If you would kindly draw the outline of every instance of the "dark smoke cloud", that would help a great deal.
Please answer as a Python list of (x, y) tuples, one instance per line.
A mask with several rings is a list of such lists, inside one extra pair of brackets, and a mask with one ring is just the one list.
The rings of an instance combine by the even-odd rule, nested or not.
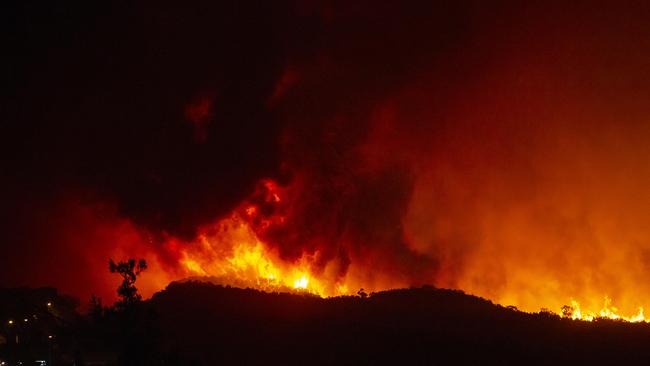
[[(391, 271), (405, 283), (429, 282), (445, 277), (441, 283), (455, 285), (474, 244), (482, 239), (480, 210), (471, 207), (487, 196), (481, 182), (509, 187), (494, 194), (494, 201), (505, 202), (509, 193), (523, 200), (535, 190), (535, 163), (547, 150), (531, 155), (540, 133), (551, 140), (555, 135), (537, 124), (578, 105), (571, 100), (590, 92), (599, 94), (588, 101), (624, 103), (615, 88), (629, 92), (648, 56), (644, 9), (626, 9), (582, 3), (537, 5), (475, 2), (278, 1), (259, 3), (205, 1), (182, 7), (168, 2), (138, 3), (41, 3), (24, 1), (6, 5), (1, 24), (10, 56), (2, 59), (2, 81), (9, 91), (2, 95), (2, 141), (3, 177), (0, 186), (3, 250), (14, 255), (0, 258), (1, 283), (16, 283), (31, 254), (73, 250), (64, 242), (76, 225), (63, 225), (49, 217), (61, 215), (80, 225), (96, 222), (76, 213), (78, 204), (93, 206), (102, 201), (115, 208), (105, 219), (116, 227), (127, 222), (142, 232), (132, 241), (155, 245), (170, 236), (191, 240), (199, 227), (222, 217), (251, 195), (261, 178), (273, 178), (292, 193), (285, 212), (291, 224), (264, 233), (286, 259), (295, 259), (305, 252), (320, 251), (323, 261), (338, 259), (342, 275), (352, 260), (365, 261), (377, 271)], [(646, 93), (647, 80), (638, 80), (637, 104)], [(174, 255), (161, 250), (161, 264), (172, 266)], [(94, 238), (85, 227), (79, 234), (101, 242), (108, 239)]]
[(306, 253), (319, 253), (323, 267), (330, 261), (338, 261), (341, 277), (345, 274), (351, 261), (388, 272), (405, 283), (417, 283), (433, 278), (437, 265), (435, 259), (415, 254), (406, 245), (401, 220), (407, 209), (414, 179), (410, 167), (395, 159), (385, 159), (373, 167), (362, 148), (371, 137), (376, 109), (392, 94), (416, 80), (424, 71), (438, 73), (445, 79), (449, 78), (440, 65), (446, 64), (452, 48), (466, 39), (467, 10), (450, 3), (418, 3), (408, 7), (372, 2), (361, 2), (352, 5), (339, 3), (321, 9), (325, 24), (319, 29), (317, 51), (309, 59), (293, 66), (297, 80), (275, 106), (286, 125), (283, 131), (283, 161), (289, 188), (288, 206), (287, 223), (264, 233), (261, 237), (279, 247), (281, 256), (293, 260)]
[[(197, 227), (221, 217), (252, 192), (259, 178), (270, 177), (288, 183), (294, 171), (304, 171), (309, 181), (319, 181), (322, 187), (313, 194), (328, 192), (332, 200), (344, 193), (347, 217), (335, 217), (322, 231), (323, 241), (334, 240), (330, 230), (360, 230), (354, 235), (369, 235), (374, 218), (361, 218), (384, 198), (387, 206), (399, 208), (409, 189), (408, 179), (400, 183), (401, 172), (382, 171), (357, 178), (337, 155), (349, 155), (364, 138), (369, 123), (366, 116), (374, 104), (454, 43), (455, 35), (447, 31), (458, 23), (458, 10), (446, 5), (418, 5), (411, 8), (363, 3), (352, 5), (315, 2), (252, 4), (207, 1), (180, 8), (171, 3), (41, 4), (29, 1), (6, 5), (4, 24), (11, 57), (5, 60), (4, 81), (11, 91), (3, 101), (3, 154), (7, 171), (2, 183), (4, 229), (7, 238), (19, 238), (36, 253), (43, 245), (57, 247), (59, 239), (36, 240), (28, 233), (49, 228), (51, 224), (33, 216), (26, 207), (47, 207), (61, 196), (84, 202), (108, 201), (115, 205), (118, 213), (154, 235), (193, 238)], [(304, 195), (306, 211), (329, 211), (335, 208), (325, 201), (315, 202)], [(354, 186), (349, 193), (326, 186), (331, 179)], [(291, 240), (282, 247), (287, 255), (300, 249)], [(7, 248), (16, 253), (21, 245), (7, 244)], [(393, 182), (393, 188), (383, 188), (383, 180)], [(17, 220), (14, 211), (27, 212)], [(309, 215), (300, 225), (311, 225)]]
[[(228, 212), (250, 192), (260, 177), (276, 175), (279, 165), (279, 119), (266, 105), (285, 67), (293, 43), (310, 36), (311, 15), (297, 17), (292, 3), (251, 4), (205, 1), (181, 8), (171, 2), (132, 3), (124, 2), (67, 2), (47, 3), (23, 1), (3, 4), (2, 21), (5, 55), (2, 61), (2, 178), (0, 188), (2, 228), (1, 284), (43, 284), (49, 277), (55, 285), (78, 283), (77, 290), (85, 296), (93, 287), (65, 273), (59, 281), (46, 273), (62, 272), (62, 264), (85, 274), (87, 266), (78, 264), (81, 253), (93, 255), (82, 246), (93, 247), (97, 244), (74, 239), (79, 249), (70, 244), (70, 236), (119, 247), (112, 234), (96, 236), (87, 226), (105, 224), (117, 230), (120, 220), (113, 215), (81, 220), (72, 207), (108, 202), (120, 217), (134, 223), (154, 237), (175, 236), (191, 240), (197, 227)], [(99, 250), (95, 253), (103, 264), (109, 251)]]
[[(265, 105), (286, 62), (290, 34), (297, 31), (292, 8), (286, 3), (250, 5), (211, 1), (180, 9), (172, 3), (130, 4), (92, 4), (20, 2), (12, 9), (8, 35), (14, 45), (6, 69), (12, 93), (6, 100), (3, 153), (8, 157), (10, 185), (21, 187), (33, 184), (33, 191), (56, 190), (65, 185), (82, 186), (102, 199), (115, 200), (123, 215), (144, 226), (188, 238), (194, 235), (195, 226), (222, 215), (250, 191), (259, 176), (273, 175), (278, 165), (278, 120)], [(211, 108), (200, 127), (206, 139), (197, 136), (197, 127), (187, 109), (205, 99)]]

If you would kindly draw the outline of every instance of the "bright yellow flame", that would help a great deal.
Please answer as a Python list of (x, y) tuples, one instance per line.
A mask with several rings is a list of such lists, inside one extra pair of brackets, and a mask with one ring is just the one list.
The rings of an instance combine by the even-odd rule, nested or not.
[[(246, 221), (236, 214), (232, 217), (222, 220), (208, 230), (208, 234), (200, 236), (198, 241), (184, 248), (181, 254), (181, 262), (187, 274), (213, 277), (216, 282), (239, 287), (251, 287), (268, 291), (299, 291), (324, 296), (342, 295), (347, 293), (348, 285), (339, 276), (336, 268), (325, 269), (315, 265), (319, 259), (319, 252), (305, 254), (294, 260), (287, 260), (280, 257), (279, 253), (262, 242)], [(314, 268), (319, 268), (319, 272), (314, 272)]]
[(604, 299), (603, 307), (597, 312), (589, 310), (583, 310), (578, 302), (574, 300), (571, 300), (571, 306), (562, 310), (561, 312), (562, 316), (577, 320), (592, 321), (596, 319), (623, 320), (630, 322), (650, 322), (644, 318), (644, 308), (639, 306), (637, 314), (630, 316), (624, 316), (619, 314), (617, 308), (612, 305), (612, 301), (607, 295)]
[(185, 259), (184, 261), (183, 259), (183, 263), (188, 270), (196, 274), (205, 275), (206, 275), (206, 272), (201, 268), (200, 264), (193, 260), (189, 259)]
[(273, 263), (265, 256), (264, 249), (261, 243), (257, 242), (252, 246), (243, 243), (235, 247), (231, 257), (227, 258), (227, 262), (231, 265), (234, 270), (238, 272), (253, 271), (256, 277), (271, 280), (279, 279), (279, 271)]
[(294, 281), (294, 288), (299, 289), (306, 289), (308, 285), (309, 281), (307, 277), (303, 275), (303, 276), (299, 278)]
[[(342, 279), (336, 267), (315, 272), (313, 268), (318, 268), (318, 252), (303, 255), (297, 260), (288, 261), (280, 257), (278, 252), (267, 246), (261, 241), (247, 222), (236, 214), (217, 223), (209, 235), (202, 235), (199, 241), (184, 249), (181, 262), (188, 274), (213, 277), (219, 283), (241, 287), (250, 287), (268, 291), (300, 291), (322, 296), (354, 295), (361, 284), (350, 280), (350, 270)], [(644, 315), (644, 309), (640, 306), (636, 314), (628, 316), (622, 315), (609, 297), (605, 297), (603, 305), (599, 310), (585, 309), (577, 300), (570, 300), (571, 305), (561, 308), (559, 312), (562, 316), (576, 320), (591, 321), (598, 319), (622, 320), (632, 322), (650, 322)], [(512, 301), (500, 301), (507, 304)]]

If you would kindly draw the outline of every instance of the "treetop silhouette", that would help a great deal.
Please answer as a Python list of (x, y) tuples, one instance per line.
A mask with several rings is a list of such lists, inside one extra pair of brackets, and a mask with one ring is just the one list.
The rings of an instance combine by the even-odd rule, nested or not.
[(126, 309), (141, 301), (141, 296), (137, 291), (135, 284), (137, 278), (143, 271), (147, 269), (147, 265), (145, 260), (141, 259), (137, 261), (133, 259), (116, 263), (111, 259), (109, 259), (109, 268), (110, 272), (119, 274), (122, 278), (122, 282), (117, 291), (119, 299), (114, 305), (119, 309)]

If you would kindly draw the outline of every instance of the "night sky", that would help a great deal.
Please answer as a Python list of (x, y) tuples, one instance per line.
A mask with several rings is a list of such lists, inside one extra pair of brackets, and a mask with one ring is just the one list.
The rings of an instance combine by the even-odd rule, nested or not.
[[(287, 262), (318, 250), (323, 267), (335, 259), (342, 277), (349, 270), (364, 272), (370, 287), (382, 288), (373, 271), (391, 275), (395, 284), (457, 287), (500, 301), (533, 306), (541, 298), (617, 295), (624, 308), (650, 302), (650, 285), (637, 283), (650, 272), (650, 193), (650, 7), (638, 2), (496, 2), (430, 1), (396, 2), (314, 0), (253, 2), (201, 1), (186, 6), (171, 2), (59, 2), (11, 1), (2, 4), (2, 60), (0, 219), (0, 286), (54, 286), (85, 299), (92, 291), (109, 298), (115, 283), (106, 272), (108, 257), (154, 256), (155, 272), (175, 280), (178, 260), (168, 243), (192, 243), (204, 227), (222, 218), (255, 195), (263, 178), (286, 188), (289, 225), (263, 235)], [(149, 282), (144, 284), (147, 295), (167, 284)]]

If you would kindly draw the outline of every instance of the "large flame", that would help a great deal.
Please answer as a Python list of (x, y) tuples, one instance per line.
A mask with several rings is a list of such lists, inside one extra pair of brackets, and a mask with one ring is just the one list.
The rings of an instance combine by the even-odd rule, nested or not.
[(631, 322), (648, 322), (644, 315), (644, 311), (643, 307), (639, 307), (636, 314), (628, 316), (620, 315), (617, 308), (612, 305), (612, 301), (609, 297), (605, 297), (603, 307), (597, 312), (582, 309), (579, 303), (575, 300), (571, 300), (571, 305), (565, 305), (561, 310), (561, 316), (576, 320), (593, 321), (599, 319), (621, 320)]
[[(213, 228), (212, 235), (203, 235), (200, 239), (200, 250), (184, 250), (181, 262), (189, 274), (212, 277), (213, 280), (225, 284), (271, 291), (300, 292), (309, 293), (323, 297), (355, 294), (354, 287), (349, 287), (347, 278), (333, 278), (323, 274), (315, 274), (313, 269), (317, 260), (318, 253), (303, 256), (296, 262), (287, 261), (280, 258), (277, 252), (260, 240), (244, 218), (234, 214), (230, 217), (219, 221)], [(631, 322), (648, 322), (645, 316), (643, 307), (638, 307), (638, 313), (629, 315), (621, 314), (606, 295), (601, 309), (583, 308), (578, 301), (571, 299), (569, 304), (556, 309), (561, 316), (575, 320), (592, 321), (599, 319), (621, 320)]]
[(181, 262), (189, 273), (198, 276), (208, 276), (221, 283), (245, 287), (251, 287), (271, 291), (303, 291), (322, 296), (336, 295), (341, 292), (332, 290), (341, 288), (335, 279), (317, 278), (312, 273), (313, 264), (319, 254), (305, 255), (295, 262), (288, 262), (280, 258), (278, 253), (260, 240), (247, 221), (235, 213), (231, 217), (221, 220), (212, 227), (209, 234), (201, 235), (199, 241), (189, 249), (182, 252), (182, 258)]
[[(223, 219), (212, 225), (202, 228), (202, 233), (196, 242), (182, 246), (180, 257), (186, 275), (208, 277), (213, 281), (227, 285), (256, 288), (268, 291), (282, 291), (308, 293), (320, 296), (332, 296), (349, 294), (351, 276), (340, 276), (326, 264), (322, 269), (319, 250), (308, 253), (304, 252), (297, 258), (282, 258), (277, 249), (261, 240), (257, 234), (275, 225), (284, 225), (284, 217), (280, 215), (261, 215), (259, 204), (279, 204), (281, 200), (277, 185), (268, 179), (261, 182), (263, 194), (262, 200), (258, 204), (246, 202), (228, 217)], [(336, 263), (329, 263), (330, 267)]]
[[(260, 240), (246, 220), (234, 213), (231, 217), (219, 221), (212, 229), (211, 234), (200, 236), (199, 249), (183, 250), (181, 262), (188, 274), (199, 276), (208, 276), (220, 283), (242, 287), (249, 287), (269, 291), (302, 292), (325, 297), (355, 294), (354, 287), (349, 287), (347, 278), (333, 278), (321, 273), (316, 275), (313, 269), (317, 261), (318, 253), (303, 256), (296, 262), (282, 260), (276, 251)], [(649, 322), (645, 317), (643, 307), (639, 307), (636, 314), (622, 315), (606, 295), (601, 309), (582, 307), (578, 301), (571, 299), (569, 304), (556, 309), (559, 315), (575, 320), (592, 321), (599, 319), (621, 320), (631, 322)]]
[[(11, 78), (21, 86), (5, 117), (10, 143), (4, 145), (9, 162), (0, 190), (3, 206), (0, 266), (4, 285), (53, 285), (86, 299), (92, 291), (110, 301), (120, 280), (106, 271), (106, 259), (145, 258), (151, 265), (137, 286), (145, 298), (174, 280), (200, 275), (230, 285), (332, 296), (429, 284), (444, 288), (454, 288), (532, 313), (544, 307), (572, 319), (645, 320), (642, 310), (650, 308), (650, 285), (644, 280), (650, 272), (650, 123), (649, 33), (646, 11), (620, 6), (528, 4), (422, 2), (421, 6), (367, 6), (340, 2), (298, 1), (299, 6), (224, 6), (169, 21), (177, 8), (109, 12), (128, 16), (125, 42), (109, 42), (110, 66), (103, 57), (86, 57), (88, 41), (105, 39), (103, 27), (64, 48), (43, 43), (17, 42), (37, 49), (25, 55), (46, 54)], [(237, 38), (225, 31), (240, 20), (254, 20)], [(79, 58), (89, 64), (53, 72)], [(153, 56), (157, 68), (143, 68)], [(151, 50), (166, 50), (163, 58)]]
[[(283, 258), (276, 247), (264, 241), (261, 237), (265, 231), (276, 225), (285, 225), (285, 218), (282, 214), (262, 215), (264, 204), (278, 205), (283, 202), (277, 185), (268, 179), (261, 182), (262, 192), (262, 199), (246, 201), (228, 217), (222, 219), (212, 225), (204, 227), (198, 239), (192, 243), (177, 243), (173, 246), (178, 249), (183, 274), (191, 278), (195, 276), (225, 285), (254, 288), (266, 291), (294, 292), (311, 294), (324, 297), (358, 294), (364, 285), (364, 280), (354, 277), (355, 269), (354, 263), (342, 277), (336, 270), (328, 270), (328, 263), (323, 267), (320, 251), (304, 252), (296, 258)], [(618, 320), (632, 322), (648, 322), (644, 314), (644, 308), (639, 305), (637, 313), (627, 314), (617, 309), (609, 295), (602, 298), (594, 295), (583, 304), (573, 298), (563, 299), (545, 299), (538, 302), (540, 308), (574, 320), (591, 321), (602, 319)], [(389, 281), (374, 281), (371, 290), (376, 291), (407, 285)], [(566, 305), (549, 308), (547, 304), (560, 302)], [(508, 299), (491, 299), (507, 304)], [(367, 271), (369, 268), (355, 268), (359, 272)], [(523, 311), (533, 311), (533, 309), (523, 307)], [(434, 284), (434, 278), (429, 282)]]

